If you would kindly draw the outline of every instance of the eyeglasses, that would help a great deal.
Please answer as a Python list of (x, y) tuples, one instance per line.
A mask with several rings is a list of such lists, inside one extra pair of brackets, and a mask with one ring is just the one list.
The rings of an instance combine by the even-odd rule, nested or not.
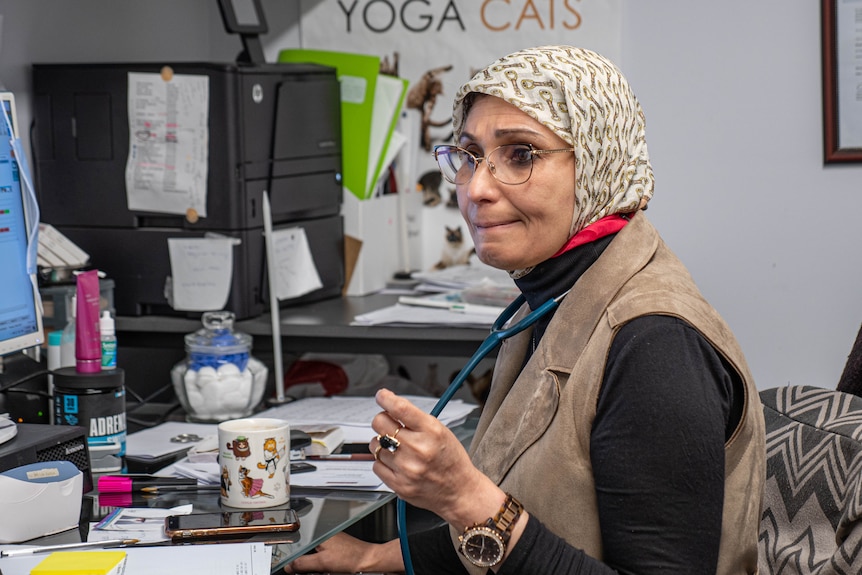
[(461, 147), (448, 145), (441, 145), (435, 146), (433, 153), (443, 177), (451, 183), (458, 185), (466, 184), (472, 179), (478, 166), (482, 161), (486, 161), (489, 171), (499, 182), (509, 185), (516, 185), (524, 183), (530, 178), (532, 173), (534, 156), (543, 154), (575, 152), (574, 148), (544, 150), (534, 149), (530, 144), (507, 144), (496, 148), (483, 157), (478, 156)]

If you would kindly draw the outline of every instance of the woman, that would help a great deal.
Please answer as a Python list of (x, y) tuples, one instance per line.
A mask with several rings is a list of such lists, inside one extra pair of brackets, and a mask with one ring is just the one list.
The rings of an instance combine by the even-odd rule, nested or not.
[[(566, 294), (555, 313), (501, 345), (490, 392), (468, 456), (451, 432), (404, 399), (384, 390), (376, 396), (383, 411), (372, 423), (379, 436), (369, 444), (378, 457), (373, 470), (404, 500), (438, 514), (448, 525), (408, 538), (415, 573), (484, 573), (489, 563), (496, 573), (754, 573), (757, 568), (757, 532), (763, 477), (764, 429), (758, 395), (740, 349), (727, 326), (700, 294), (681, 262), (668, 250), (642, 211), (653, 194), (653, 178), (644, 137), (644, 116), (625, 79), (611, 62), (588, 50), (562, 46), (528, 49), (506, 56), (474, 76), (456, 95), (453, 118), (456, 146), (439, 146), (435, 153), (445, 178), (456, 185), (459, 204), (481, 261), (509, 271), (532, 310), (554, 297)], [(287, 571), (404, 571), (397, 540), (374, 546), (342, 535), (292, 564)], [(472, 527), (482, 523), (491, 531), (483, 541)]]

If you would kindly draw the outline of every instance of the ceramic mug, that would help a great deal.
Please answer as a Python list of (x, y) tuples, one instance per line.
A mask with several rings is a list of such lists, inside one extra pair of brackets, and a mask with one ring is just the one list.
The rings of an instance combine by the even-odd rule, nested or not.
[(221, 499), (223, 505), (236, 508), (257, 508), (277, 506), (288, 502), (290, 495), (289, 466), (290, 434), (288, 422), (280, 419), (264, 418), (246, 418), (226, 421), (218, 425), (219, 456)]

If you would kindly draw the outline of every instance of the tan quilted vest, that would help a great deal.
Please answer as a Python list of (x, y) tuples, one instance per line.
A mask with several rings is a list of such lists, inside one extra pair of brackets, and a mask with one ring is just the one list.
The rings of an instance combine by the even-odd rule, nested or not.
[[(607, 356), (615, 332), (630, 319), (647, 314), (663, 314), (681, 318), (698, 330), (739, 373), (745, 384), (746, 400), (741, 424), (726, 445), (726, 485), (718, 574), (757, 573), (757, 542), (765, 464), (764, 425), (759, 397), (741, 350), (727, 325), (702, 297), (684, 267), (666, 246), (642, 212), (638, 214), (617, 236), (596, 263), (582, 277), (562, 303), (539, 346), (519, 376), (520, 367), (530, 341), (530, 329), (506, 341), (500, 351), (490, 394), (473, 440), (471, 454), (476, 465), (505, 490), (514, 494), (528, 511), (558, 535), (597, 559), (603, 556), (589, 449), (591, 429)], [(474, 573), (482, 573), (462, 558), (463, 564)]]

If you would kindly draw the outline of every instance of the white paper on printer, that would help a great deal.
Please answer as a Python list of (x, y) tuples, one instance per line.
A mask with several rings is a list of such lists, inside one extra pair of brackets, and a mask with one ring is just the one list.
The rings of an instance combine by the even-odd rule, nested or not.
[(129, 153), (125, 173), (128, 209), (185, 215), (192, 208), (199, 217), (206, 217), (208, 165), (209, 76), (202, 75), (140, 73), (128, 73), (128, 88)]
[(299, 227), (274, 230), (272, 236), (276, 261), (276, 295), (279, 300), (298, 297), (322, 287), (323, 285), (314, 261), (304, 229)]
[(222, 237), (218, 238), (206, 237), (204, 238), (168, 238), (168, 244), (171, 268), (172, 297), (171, 301), (172, 309), (186, 311), (206, 311), (223, 309), (229, 297), (233, 267), (233, 247), (239, 240), (235, 238)]

